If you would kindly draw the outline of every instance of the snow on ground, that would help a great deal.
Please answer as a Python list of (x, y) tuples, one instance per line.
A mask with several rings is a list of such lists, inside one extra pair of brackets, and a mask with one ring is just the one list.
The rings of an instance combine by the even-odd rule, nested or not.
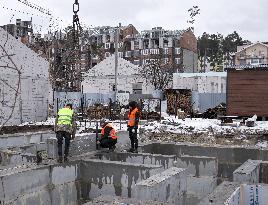
[[(247, 145), (251, 143), (261, 148), (268, 147), (268, 142), (264, 140), (260, 140), (252, 137), (253, 136), (261, 136), (268, 133), (268, 121), (257, 121), (255, 127), (241, 126), (239, 120), (233, 123), (228, 125), (221, 125), (220, 120), (214, 119), (189, 118), (183, 119), (178, 119), (173, 116), (169, 116), (163, 112), (161, 117), (165, 118), (160, 122), (154, 121), (141, 121), (140, 130), (140, 138), (146, 141), (150, 141), (149, 136), (153, 134), (158, 134), (157, 140), (169, 141), (167, 134), (171, 134), (175, 135), (176, 141), (178, 136), (198, 136), (202, 135), (203, 138), (197, 139), (193, 137), (189, 138), (183, 138), (186, 142), (191, 140), (199, 142), (203, 142), (203, 141), (211, 143), (215, 142), (218, 143), (217, 138), (228, 138), (222, 143), (232, 144), (234, 141), (228, 139), (239, 140)], [(83, 136), (87, 132), (94, 132), (96, 129), (96, 121), (88, 121), (86, 122), (77, 122), (77, 136)], [(126, 121), (111, 121), (116, 130), (121, 131), (127, 131), (127, 126)], [(29, 123), (25, 123), (21, 125), (54, 125), (55, 121), (55, 118), (50, 118), (44, 122)], [(174, 135), (173, 138), (171, 136), (170, 141), (174, 140)], [(163, 138), (158, 137), (162, 134)], [(178, 140), (182, 140), (181, 138)], [(237, 142), (238, 144), (241, 142)], [(99, 127), (99, 121), (98, 124)]]
[(165, 119), (160, 122), (149, 122), (142, 126), (141, 126), (145, 131), (156, 132), (154, 133), (167, 132), (180, 134), (207, 133), (218, 134), (222, 135), (235, 134), (239, 133), (242, 134), (268, 134), (268, 121), (257, 121), (255, 127), (251, 127), (241, 126), (239, 121), (235, 122), (230, 125), (226, 126), (222, 125), (221, 124), (220, 120), (214, 119), (208, 119), (194, 118), (192, 119), (188, 118), (184, 119), (177, 119), (174, 117), (164, 117)]

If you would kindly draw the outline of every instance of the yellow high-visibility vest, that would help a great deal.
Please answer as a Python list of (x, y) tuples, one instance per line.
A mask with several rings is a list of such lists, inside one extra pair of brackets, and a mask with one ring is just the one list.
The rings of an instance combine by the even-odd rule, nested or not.
[(57, 124), (60, 125), (60, 124), (63, 125), (72, 125), (72, 122), (73, 112), (74, 114), (73, 110), (72, 110), (68, 108), (63, 108), (59, 110), (58, 113), (58, 119)]

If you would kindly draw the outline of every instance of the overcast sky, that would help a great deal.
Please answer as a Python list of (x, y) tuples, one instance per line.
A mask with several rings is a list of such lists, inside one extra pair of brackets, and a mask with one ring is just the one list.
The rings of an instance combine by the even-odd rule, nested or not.
[[(88, 26), (102, 26), (106, 25), (115, 26), (120, 22), (124, 25), (133, 24), (139, 30), (151, 29), (153, 27), (160, 26), (166, 29), (174, 30), (177, 29), (184, 29), (188, 27), (187, 22), (189, 18), (188, 9), (197, 4), (201, 10), (201, 14), (196, 17), (195, 30), (195, 35), (200, 36), (203, 32), (214, 33), (220, 32), (225, 35), (231, 33), (235, 30), (244, 38), (254, 42), (259, 41), (268, 41), (268, 28), (267, 24), (268, 14), (268, 0), (79, 0), (80, 4), (79, 16), (82, 23)], [(15, 22), (15, 18), (28, 19), (33, 18), (34, 27), (35, 31), (39, 31), (46, 32), (49, 24), (49, 19), (44, 17), (37, 16), (39, 12), (22, 4), (17, 0), (0, 0), (0, 11), (1, 9), (0, 25), (9, 23), (10, 21)], [(72, 21), (72, 5), (75, 0), (27, 0), (41, 6), (50, 9), (53, 15), (53, 19), (52, 23), (54, 28), (58, 27), (63, 27)], [(55, 20), (56, 17), (61, 17), (62, 21)], [(29, 13), (27, 14), (19, 13), (18, 11)], [(17, 11), (11, 10), (9, 9), (16, 9)]]

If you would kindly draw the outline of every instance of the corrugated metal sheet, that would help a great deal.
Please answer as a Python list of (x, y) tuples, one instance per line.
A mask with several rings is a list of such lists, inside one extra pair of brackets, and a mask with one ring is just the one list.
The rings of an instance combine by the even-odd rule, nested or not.
[(209, 108), (213, 108), (220, 104), (221, 103), (226, 103), (226, 94), (224, 93), (201, 93), (193, 92), (192, 95), (192, 101), (194, 109), (196, 109), (200, 111), (198, 112), (203, 112), (207, 110)]

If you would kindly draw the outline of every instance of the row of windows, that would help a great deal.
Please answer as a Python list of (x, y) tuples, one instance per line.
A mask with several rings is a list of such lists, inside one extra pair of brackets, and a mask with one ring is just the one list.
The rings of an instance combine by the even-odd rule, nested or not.
[[(150, 63), (156, 61), (156, 59), (145, 59), (141, 61), (139, 60), (134, 60), (133, 63), (135, 65), (140, 65), (141, 62), (143, 66), (144, 65), (145, 65)], [(175, 64), (179, 65), (181, 62), (180, 58), (175, 58)], [(168, 64), (169, 63), (169, 59), (168, 58), (164, 58), (163, 61), (164, 64)]]
[[(143, 56), (150, 55), (156, 55), (160, 54), (159, 49), (144, 49), (146, 50), (141, 50), (141, 56), (142, 54)], [(125, 53), (125, 57), (132, 57), (133, 55), (137, 57), (140, 55), (140, 52), (137, 50), (133, 51), (135, 52), (130, 51), (126, 51)], [(163, 54), (167, 55), (168, 54), (170, 53), (170, 50), (168, 49), (163, 49)], [(180, 48), (175, 48), (175, 54), (180, 54)], [(118, 52), (119, 57), (123, 58), (124, 57), (123, 52)], [(109, 57), (111, 54), (108, 52), (106, 52), (105, 55), (105, 57)]]

